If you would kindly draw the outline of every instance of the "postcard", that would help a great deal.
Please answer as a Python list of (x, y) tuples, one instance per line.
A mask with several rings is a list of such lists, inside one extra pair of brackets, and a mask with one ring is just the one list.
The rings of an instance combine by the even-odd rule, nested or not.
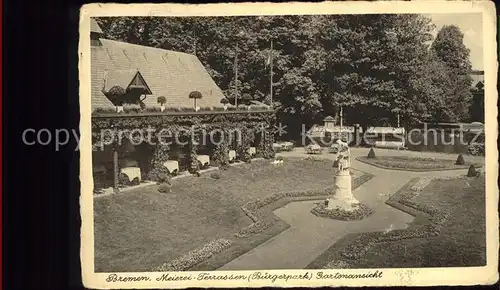
[(493, 1), (345, 1), (314, 3), (128, 4), (88, 4), (81, 7), (79, 57), (80, 93), (81, 263), (84, 286), (97, 289), (227, 287), (409, 286), (494, 284), (498, 279), (499, 221), (498, 217), (497, 74), (496, 14)]

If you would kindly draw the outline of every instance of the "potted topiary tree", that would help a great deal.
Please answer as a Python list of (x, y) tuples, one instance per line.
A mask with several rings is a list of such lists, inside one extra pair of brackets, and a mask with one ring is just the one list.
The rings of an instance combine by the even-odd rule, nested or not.
[(157, 98), (157, 102), (160, 104), (160, 108), (162, 112), (165, 110), (166, 98), (164, 96), (160, 96)]
[(197, 112), (199, 110), (197, 106), (197, 100), (202, 98), (202, 94), (198, 91), (192, 91), (189, 95), (189, 97), (190, 99), (194, 99), (194, 108)]
[(465, 163), (465, 161), (461, 153), (457, 158), (456, 163), (454, 164), (459, 165), (464, 165)]
[(222, 105), (223, 103), (224, 109), (225, 110), (227, 110), (229, 101), (227, 98), (222, 98), (220, 102), (221, 102)]
[(104, 94), (115, 104), (117, 113), (123, 112), (123, 102), (122, 97), (126, 94), (126, 90), (120, 86), (113, 86), (109, 91)]

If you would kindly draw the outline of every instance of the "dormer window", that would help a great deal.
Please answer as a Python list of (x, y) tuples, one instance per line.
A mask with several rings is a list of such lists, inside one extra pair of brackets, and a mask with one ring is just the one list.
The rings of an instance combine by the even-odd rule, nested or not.
[[(139, 71), (137, 70), (116, 70), (107, 73), (104, 79), (103, 94), (107, 96), (115, 105), (130, 104), (137, 104), (141, 102), (141, 96), (146, 95), (151, 95), (152, 93), (149, 87)], [(120, 92), (120, 94), (115, 94), (116, 90)], [(120, 87), (120, 90), (116, 89)]]

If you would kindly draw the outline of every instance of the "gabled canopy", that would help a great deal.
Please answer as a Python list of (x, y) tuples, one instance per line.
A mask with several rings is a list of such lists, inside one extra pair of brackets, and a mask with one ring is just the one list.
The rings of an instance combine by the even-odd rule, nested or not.
[(150, 95), (152, 94), (151, 90), (144, 79), (139, 71), (135, 69), (128, 69), (124, 70), (115, 70), (108, 72), (105, 76), (103, 92), (108, 92), (112, 87), (117, 86), (121, 87), (128, 91), (132, 89), (142, 89), (144, 94)]

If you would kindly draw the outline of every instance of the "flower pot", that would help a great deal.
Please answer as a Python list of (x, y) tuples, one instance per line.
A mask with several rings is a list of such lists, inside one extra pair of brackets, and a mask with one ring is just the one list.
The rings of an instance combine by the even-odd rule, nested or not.
[(225, 111), (229, 108), (228, 107), (227, 105), (224, 105), (224, 109)]
[(116, 106), (116, 112), (118, 113), (123, 112), (123, 106)]
[(165, 111), (165, 105), (161, 105), (160, 108), (161, 112)]

